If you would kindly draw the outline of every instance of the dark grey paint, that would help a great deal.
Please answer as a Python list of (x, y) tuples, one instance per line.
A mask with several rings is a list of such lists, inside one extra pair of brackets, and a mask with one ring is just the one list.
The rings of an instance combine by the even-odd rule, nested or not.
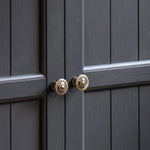
[(111, 62), (113, 63), (118, 62), (122, 62), (129, 61), (138, 60), (138, 17), (138, 1), (136, 0), (112, 0), (111, 3)]
[(15, 75), (18, 74), (25, 74), (38, 73), (39, 71), (39, 49), (40, 45), (39, 34), (39, 0), (24, 0), (22, 1), (18, 0), (14, 0), (12, 1), (11, 10), (11, 18), (12, 22), (11, 29), (11, 52), (12, 56), (11, 60), (11, 66), (12, 70), (11, 74)]
[[(69, 150), (98, 149), (111, 150), (121, 149), (125, 150), (144, 149), (149, 148), (149, 124), (148, 119), (149, 115), (148, 102), (149, 94), (149, 87), (119, 88), (126, 86), (134, 86), (147, 84), (150, 82), (149, 75), (149, 64), (143, 64), (133, 65), (131, 61), (149, 59), (149, 19), (149, 11), (148, 6), (149, 2), (145, 0), (139, 2), (139, 6), (136, 0), (125, 1), (113, 0), (89, 1), (91, 0), (47, 0), (47, 8), (40, 4), (45, 2), (37, 0), (18, 1), (18, 0), (11, 1), (11, 7), (7, 0), (5, 1), (0, 1), (1, 6), (0, 13), (4, 15), (0, 17), (0, 30), (3, 35), (0, 35), (1, 52), (0, 59), (0, 76), (5, 76), (0, 79), (0, 98), (2, 103), (11, 103), (7, 105), (0, 105), (0, 119), (4, 120), (0, 126), (2, 131), (6, 131), (6, 141), (1, 144), (0, 148), (17, 149), (42, 149)], [(90, 91), (80, 92), (71, 86), (66, 96), (59, 97), (53, 92), (49, 91), (49, 85), (52, 81), (65, 77), (69, 83), (73, 76), (81, 74), (83, 72), (89, 76), (90, 82)], [(119, 62), (127, 62), (126, 67), (119, 63), (119, 67), (111, 67), (100, 69), (104, 64), (108, 65), (115, 65), (110, 63)], [(32, 97), (38, 97), (39, 95), (43, 96), (40, 102), (34, 101)], [(17, 76), (7, 77), (10, 75), (22, 74), (22, 76)], [(24, 99), (29, 100), (28, 102), (18, 103)], [(42, 94), (46, 92), (47, 87), (47, 102), (46, 97)], [(106, 91), (99, 91), (104, 87)], [(40, 13), (45, 10), (44, 16)], [(87, 65), (96, 65), (97, 68)], [(34, 73), (39, 73), (35, 78)], [(112, 90), (111, 87), (119, 89)], [(46, 16), (47, 18), (47, 29), (46, 26)], [(11, 28), (11, 33), (8, 29)]]
[(86, 93), (84, 97), (84, 101), (83, 106), (84, 110), (84, 126), (83, 126), (85, 142), (85, 146), (84, 146), (86, 150), (99, 150), (101, 146), (102, 148), (103, 146), (103, 150), (109, 150), (110, 148), (110, 92), (109, 90), (107, 91), (98, 91), (94, 92)]
[(95, 66), (93, 70), (91, 66), (90, 69), (84, 71), (87, 75), (89, 77), (90, 83), (89, 87), (90, 89), (95, 88), (97, 89), (117, 87), (124, 86), (133, 86), (139, 84), (139, 85), (142, 84), (149, 83), (150, 81), (150, 65), (148, 60), (148, 63), (134, 65), (134, 63), (132, 66), (132, 63), (128, 63), (127, 65), (123, 66), (122, 67), (120, 63), (118, 66), (120, 65), (120, 67), (115, 67), (112, 65), (105, 68), (105, 67), (101, 69), (101, 68), (96, 67)]
[(40, 150), (40, 111), (39, 101), (33, 101), (29, 102), (15, 103), (11, 104), (11, 150)]
[(6, 76), (10, 75), (10, 8), (9, 10), (10, 6), (10, 1), (8, 0), (0, 0), (0, 76), (5, 76), (6, 74)]
[[(145, 149), (144, 144), (148, 145), (149, 138), (148, 134), (144, 134), (147, 130), (149, 134), (148, 109), (146, 111), (142, 110), (142, 116), (140, 116), (140, 105), (139, 101), (142, 101), (139, 91), (140, 89), (139, 85), (145, 85), (150, 83), (150, 69), (149, 60), (144, 62), (140, 60), (138, 63), (139, 58), (144, 60), (149, 59), (148, 41), (149, 39), (148, 35), (149, 31), (148, 9), (143, 10), (148, 7), (149, 2), (145, 0), (139, 3), (142, 6), (138, 6), (138, 0), (121, 0), (112, 0), (110, 5), (108, 1), (70, 0), (66, 0), (65, 6), (66, 10), (65, 29), (66, 37), (66, 79), (70, 82), (73, 77), (82, 73), (85, 73), (89, 78), (90, 82), (89, 89), (85, 93), (77, 91), (76, 89), (71, 87), (66, 96), (66, 150), (82, 150), (87, 149), (91, 150), (95, 149), (120, 150), (132, 150)], [(102, 122), (101, 119), (105, 112), (111, 112), (105, 116), (109, 122)], [(143, 108), (149, 103), (145, 100), (142, 107)], [(106, 100), (104, 108), (101, 102)], [(107, 90), (107, 100), (104, 98)], [(145, 30), (146, 34), (139, 34)], [(144, 99), (148, 99), (148, 95), (146, 94)], [(144, 121), (141, 117), (145, 114)], [(108, 54), (108, 47), (109, 49), (110, 54)], [(142, 123), (144, 123), (143, 127), (141, 128)], [(141, 137), (143, 141), (139, 141)], [(140, 47), (145, 47), (144, 50)], [(113, 63), (118, 63), (117, 66)], [(139, 44), (143, 42), (141, 46)], [(109, 127), (107, 131), (105, 129)], [(108, 12), (110, 13), (108, 17)]]
[(126, 89), (122, 89), (112, 90), (112, 150), (137, 150), (138, 148), (138, 88), (128, 88)]
[(25, 75), (6, 77), (1, 77), (0, 80), (0, 100), (10, 99), (17, 98), (31, 97), (40, 96), (44, 95), (46, 92), (46, 81), (45, 77), (41, 74), (34, 74), (32, 75)]
[[(14, 0), (10, 1), (6, 0), (0, 0), (0, 77), (0, 123), (0, 149), (5, 150), (26, 150), (24, 149), (33, 150), (46, 150), (46, 100), (45, 96), (47, 87), (46, 86), (46, 78), (47, 80), (46, 71), (46, 47), (46, 36), (45, 32), (46, 28), (46, 21), (42, 18), (46, 18), (45, 12), (45, 0), (20, 0), (22, 1)], [(39, 97), (42, 99), (35, 101), (35, 99), (39, 99)], [(41, 15), (45, 15), (44, 17)]]
[(0, 105), (0, 149), (5, 150), (10, 150), (10, 108), (9, 104), (4, 104), (6, 105)]
[(140, 45), (140, 49), (139, 51), (140, 55), (140, 59), (150, 59), (150, 49), (149, 51), (150, 47), (150, 22), (149, 17), (150, 19), (150, 11), (149, 7), (150, 5), (150, 1), (146, 0), (140, 0), (139, 3), (139, 29), (140, 39), (139, 37), (140, 42), (138, 43), (140, 43), (139, 47)]
[(110, 8), (110, 0), (85, 0), (83, 4), (83, 8), (82, 10), (84, 14), (83, 19), (84, 23), (83, 24), (83, 39), (85, 58), (85, 65), (105, 64), (110, 62)]
[[(60, 78), (64, 78), (64, 54), (65, 56), (64, 47), (64, 0), (48, 0), (47, 3), (47, 78), (48, 76), (47, 83), (47, 87), (49, 90), (50, 83)], [(65, 142), (64, 136), (65, 138), (64, 131), (64, 102), (64, 96), (59, 96), (54, 92), (48, 91), (47, 102), (47, 150), (52, 150), (50, 149), (59, 150), (64, 150)]]
[(150, 148), (150, 141), (149, 143), (150, 135), (150, 99), (149, 101), (150, 97), (150, 86), (144, 86), (146, 87), (141, 87), (140, 90), (140, 117), (141, 118), (140, 121), (140, 149), (143, 150), (149, 150)]
[[(66, 20), (65, 25), (66, 23), (65, 29), (66, 37), (65, 35), (66, 41), (65, 40), (66, 48), (66, 61), (65, 59), (66, 67), (66, 80), (70, 82), (73, 76), (77, 75), (82, 73), (82, 62), (83, 64), (82, 55), (82, 1), (80, 0), (66, 0), (65, 4), (66, 12)], [(81, 150), (83, 145), (83, 138), (84, 136), (82, 131), (83, 125), (83, 101), (82, 96), (84, 95), (80, 92), (75, 91), (77, 90), (71, 88), (68, 92), (66, 96), (66, 150)]]

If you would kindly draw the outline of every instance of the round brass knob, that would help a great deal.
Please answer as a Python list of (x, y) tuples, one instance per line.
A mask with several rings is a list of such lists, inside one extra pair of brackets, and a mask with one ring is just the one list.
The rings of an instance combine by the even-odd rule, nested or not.
[(51, 89), (56, 92), (57, 95), (63, 95), (67, 93), (68, 89), (68, 82), (64, 79), (60, 79), (56, 81), (51, 84)]
[(76, 87), (76, 89), (78, 89), (80, 91), (84, 91), (88, 88), (89, 82), (89, 80), (87, 76), (83, 74), (82, 74), (78, 76), (75, 76), (72, 80), (72, 85)]

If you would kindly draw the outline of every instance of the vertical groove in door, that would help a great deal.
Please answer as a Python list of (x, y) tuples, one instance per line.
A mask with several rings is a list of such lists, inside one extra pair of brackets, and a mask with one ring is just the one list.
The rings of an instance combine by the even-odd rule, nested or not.
[[(40, 54), (39, 58), (40, 62), (40, 71), (47, 79), (47, 0), (39, 0), (40, 5), (39, 6), (39, 13), (40, 17), (39, 21), (40, 29), (40, 36), (39, 41), (41, 41), (40, 44)], [(45, 95), (40, 101), (40, 112), (41, 110), (40, 117), (41, 118), (40, 120), (41, 124), (40, 122), (41, 128), (40, 126), (41, 132), (40, 130), (41, 137), (40, 135), (41, 150), (47, 150), (47, 96)], [(46, 88), (47, 86), (47, 81), (46, 83)], [(47, 91), (46, 89), (46, 93), (47, 95)]]
[(112, 90), (110, 90), (110, 150), (112, 150)]
[(138, 60), (140, 60), (140, 30), (139, 17), (139, 12), (140, 14), (139, 10), (140, 12), (139, 5), (139, 0), (137, 0), (138, 2), (137, 6), (138, 5), (137, 13), (138, 15), (138, 23), (137, 21), (138, 27)]
[(83, 68), (85, 60), (85, 40), (84, 42), (85, 36), (85, 22), (84, 24), (85, 18), (84, 19), (85, 13), (85, 11), (84, 13), (85, 9), (85, 5), (84, 7), (85, 1), (86, 0), (82, 0), (82, 54), (81, 52), (82, 56), (82, 68)]
[[(112, 11), (112, 0), (110, 0), (110, 65), (112, 62), (112, 13), (111, 15)], [(112, 150), (112, 90), (110, 90), (110, 150)]]
[[(66, 59), (66, 0), (64, 0), (64, 77), (66, 80), (66, 62), (67, 64)], [(64, 95), (64, 150), (66, 150), (66, 95)]]
[[(138, 86), (138, 150), (140, 150), (140, 86)], [(138, 15), (138, 23), (137, 21), (138, 27), (138, 62), (140, 59), (140, 15), (138, 14), (140, 14), (139, 10), (140, 12), (140, 8), (139, 3), (140, 5), (139, 1), (141, 0), (137, 0), (138, 2), (137, 6), (138, 5), (137, 13)]]
[(112, 21), (111, 14), (111, 0), (110, 1), (110, 65), (112, 61), (111, 55), (112, 55), (111, 49), (112, 49), (111, 45), (112, 47), (112, 38), (111, 40), (112, 36), (111, 38), (112, 34), (111, 31), (112, 33), (111, 28), (112, 28), (111, 25), (111, 19)]
[(12, 127), (11, 122), (12, 124), (11, 119), (11, 103), (9, 104), (10, 110), (10, 117), (9, 115), (10, 121), (10, 150), (12, 150), (12, 129), (11, 131)]
[(140, 86), (138, 86), (138, 150), (140, 150), (140, 127), (141, 129), (140, 124)]
[(11, 75), (11, 0), (10, 1), (10, 77)]

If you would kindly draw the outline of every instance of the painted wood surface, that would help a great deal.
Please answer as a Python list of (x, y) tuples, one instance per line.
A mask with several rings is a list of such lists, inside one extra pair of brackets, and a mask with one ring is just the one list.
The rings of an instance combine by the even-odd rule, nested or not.
[(149, 17), (148, 0), (138, 1), (134, 0), (128, 1), (124, 0), (100, 1), (95, 0), (93, 1), (86, 0), (78, 1), (73, 0), (69, 1), (67, 0), (66, 4), (66, 74), (67, 80), (70, 81), (73, 76), (84, 73), (90, 78), (90, 84), (88, 90), (82, 93), (75, 89), (71, 88), (66, 97), (66, 149), (71, 150), (77, 149), (82, 150), (86, 149), (90, 150), (94, 149), (115, 150), (126, 150), (149, 149), (149, 140), (149, 123), (148, 119), (149, 115), (148, 106), (149, 106), (148, 97), (150, 80), (149, 65), (149, 21), (147, 18)]
[(8, 0), (2, 1), (4, 0), (0, 0), (0, 76), (9, 76), (10, 74), (10, 1)]
[(40, 45), (39, 34), (39, 7), (39, 0), (22, 0), (24, 1), (17, 0), (13, 0), (11, 4), (11, 71), (12, 75), (21, 74), (25, 74), (38, 73), (39, 71), (39, 49)]

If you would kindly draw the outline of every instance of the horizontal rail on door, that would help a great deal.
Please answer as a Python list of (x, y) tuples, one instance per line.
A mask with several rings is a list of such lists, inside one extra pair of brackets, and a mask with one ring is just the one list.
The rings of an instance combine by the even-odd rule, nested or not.
[(33, 97), (37, 96), (44, 95), (46, 91), (46, 78), (41, 74), (28, 74), (26, 75), (19, 75), (4, 77), (0, 77), (0, 100), (11, 99), (18, 98)]
[(132, 86), (141, 85), (150, 84), (150, 60), (146, 60), (142, 61), (139, 61), (123, 63), (118, 63), (102, 65), (89, 66), (85, 66), (83, 69), (83, 72), (88, 76), (90, 81), (89, 88), (88, 90), (97, 89), (117, 88), (119, 87)]

